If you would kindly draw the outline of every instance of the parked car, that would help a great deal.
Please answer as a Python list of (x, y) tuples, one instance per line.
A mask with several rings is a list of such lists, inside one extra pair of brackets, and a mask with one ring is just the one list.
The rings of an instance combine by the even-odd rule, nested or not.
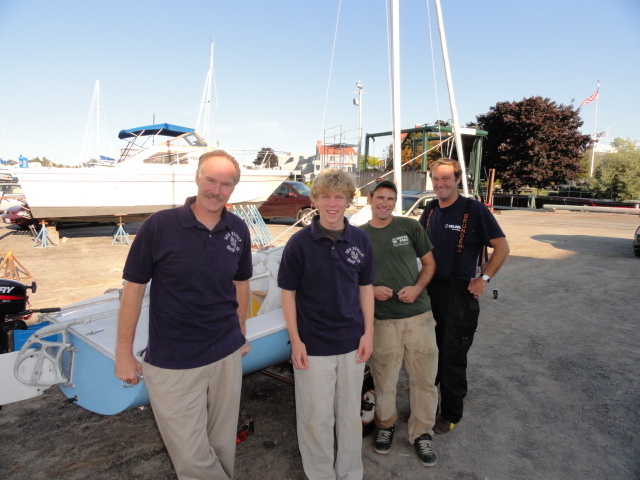
[[(436, 194), (432, 191), (404, 191), (402, 197), (402, 216), (418, 219), (428, 204), (432, 199), (436, 198)], [(367, 222), (372, 219), (371, 206), (368, 204), (355, 213), (347, 216), (351, 224), (358, 226)]]
[(419, 192), (411, 191), (404, 191), (402, 197), (402, 210), (403, 216), (419, 217), (430, 201), (436, 198), (435, 192), (431, 191), (423, 191)]
[(35, 222), (31, 215), (31, 212), (25, 202), (8, 208), (1, 216), (3, 223), (8, 224), (13, 224), (25, 229)]
[(315, 213), (311, 203), (310, 193), (310, 189), (303, 183), (295, 181), (284, 181), (259, 208), (258, 210), (263, 219), (268, 220), (278, 218), (288, 218), (300, 221), (300, 225), (305, 226), (309, 224)]
[(24, 200), (25, 196), (19, 184), (15, 183), (0, 183), (0, 214), (10, 207), (22, 204), (20, 200)]
[(639, 226), (635, 233), (633, 243), (634, 253), (636, 257), (640, 257), (640, 228)]

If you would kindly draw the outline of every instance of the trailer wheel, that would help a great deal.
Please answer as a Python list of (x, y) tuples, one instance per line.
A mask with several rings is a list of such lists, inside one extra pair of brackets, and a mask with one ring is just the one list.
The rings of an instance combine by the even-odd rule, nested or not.
[(375, 428), (375, 389), (373, 379), (369, 372), (366, 371), (362, 386), (361, 409), (362, 432), (363, 439), (364, 438), (371, 434)]

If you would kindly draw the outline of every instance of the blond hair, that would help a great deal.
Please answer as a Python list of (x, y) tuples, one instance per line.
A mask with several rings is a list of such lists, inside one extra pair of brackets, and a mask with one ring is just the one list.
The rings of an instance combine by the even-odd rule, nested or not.
[(311, 198), (315, 203), (321, 195), (334, 192), (342, 193), (346, 195), (350, 205), (354, 200), (356, 189), (356, 185), (350, 174), (338, 169), (326, 169), (314, 178), (311, 189)]

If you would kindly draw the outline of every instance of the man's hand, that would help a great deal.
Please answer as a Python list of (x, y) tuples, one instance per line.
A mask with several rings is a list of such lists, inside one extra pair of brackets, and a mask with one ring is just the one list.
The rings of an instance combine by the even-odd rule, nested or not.
[(373, 332), (369, 332), (371, 333), (366, 333), (361, 337), (358, 350), (357, 351), (357, 363), (362, 363), (367, 361), (371, 355), (373, 351)]
[(478, 278), (471, 279), (469, 285), (468, 289), (470, 293), (475, 297), (473, 298), (479, 299), (482, 295), (488, 284), (482, 277), (476, 277)]
[(244, 345), (241, 348), (241, 353), (242, 357), (243, 357), (251, 351), (251, 347), (248, 341), (246, 341)]
[(405, 303), (412, 303), (416, 300), (423, 289), (415, 285), (411, 285), (413, 286), (408, 286), (401, 289), (398, 293), (398, 299)]
[(291, 348), (292, 350), (291, 355), (291, 359), (293, 364), (296, 369), (300, 369), (305, 370), (309, 368), (308, 363), (308, 357), (306, 351), (306, 347), (304, 343), (300, 341), (295, 342), (291, 342)]
[(373, 289), (375, 299), (379, 301), (385, 301), (390, 299), (393, 295), (393, 291), (391, 288), (384, 286), (374, 286)]
[(116, 355), (114, 375), (119, 379), (126, 383), (137, 385), (143, 377), (142, 372), (142, 366), (140, 362), (136, 360), (132, 353), (125, 355), (127, 354)]

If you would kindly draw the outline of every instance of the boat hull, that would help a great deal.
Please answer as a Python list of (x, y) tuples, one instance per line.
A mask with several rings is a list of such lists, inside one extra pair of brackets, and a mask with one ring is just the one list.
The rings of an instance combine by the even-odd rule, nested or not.
[[(69, 220), (99, 221), (107, 218), (114, 222), (119, 215), (126, 215), (138, 219), (156, 212), (184, 204), (185, 199), (198, 193), (195, 181), (196, 165), (145, 165), (141, 167), (86, 168), (70, 169), (49, 168), (27, 169), (16, 172), (23, 190), (33, 218), (62, 221)], [(276, 170), (242, 170), (241, 180), (230, 199), (230, 204), (259, 206), (287, 177), (287, 172)]]
[[(76, 348), (71, 385), (59, 385), (61, 392), (69, 399), (83, 408), (102, 415), (112, 415), (149, 404), (149, 396), (143, 379), (138, 385), (130, 386), (115, 378), (114, 374), (115, 360), (85, 340), (82, 335), (71, 334), (71, 344)], [(257, 335), (259, 328), (254, 328), (254, 339), (250, 339), (251, 350), (242, 360), (243, 375), (251, 374), (287, 360), (290, 356), (290, 346), (286, 328), (277, 328), (265, 335)], [(284, 322), (280, 310), (269, 314), (267, 318), (252, 318), (257, 327), (265, 323), (283, 326)], [(249, 331), (247, 336), (251, 338)]]
[[(58, 312), (42, 314), (39, 320), (50, 324), (34, 332), (24, 343), (16, 356), (12, 381), (19, 381), (32, 388), (25, 390), (21, 400), (40, 394), (44, 387), (58, 385), (63, 394), (78, 405), (95, 413), (111, 415), (148, 404), (149, 400), (143, 379), (137, 386), (125, 384), (114, 376), (118, 313), (120, 306), (120, 290), (112, 290), (101, 295), (64, 307)], [(253, 276), (250, 281), (251, 301), (250, 315), (246, 322), (246, 337), (252, 350), (242, 358), (242, 375), (248, 375), (290, 359), (290, 344), (280, 303), (280, 291), (277, 285), (277, 276), (283, 247), (274, 247), (252, 253)], [(131, 353), (142, 362), (148, 341), (150, 283), (143, 298)], [(14, 359), (7, 356), (4, 362), (0, 361), (0, 369)], [(10, 401), (20, 400), (13, 395)]]

